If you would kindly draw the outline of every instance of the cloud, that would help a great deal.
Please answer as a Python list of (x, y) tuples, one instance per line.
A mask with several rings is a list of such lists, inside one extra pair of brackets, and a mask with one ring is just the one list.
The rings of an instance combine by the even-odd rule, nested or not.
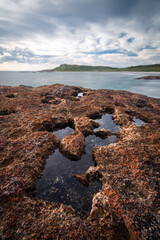
[(4, 55), (4, 51), (6, 51), (6, 48), (4, 48), (0, 46), (0, 55)]
[(8, 49), (1, 47), (0, 48), (0, 54), (2, 51), (2, 57), (0, 57), (0, 63), (4, 63), (8, 62), (8, 63), (12, 62), (23, 63), (31, 63), (35, 64), (44, 63), (48, 61), (48, 59), (54, 58), (56, 56), (52, 55), (37, 55), (28, 49), (26, 47), (25, 49), (17, 48), (17, 47), (13, 49)]
[(126, 36), (128, 34), (123, 32), (119, 34), (118, 38), (122, 38)]
[[(14, 36), (21, 37), (30, 34), (40, 33), (44, 35), (54, 35), (59, 28), (59, 25), (63, 25), (73, 31), (78, 27), (83, 28), (84, 24), (89, 23), (104, 25), (110, 20), (116, 18), (120, 18), (126, 21), (134, 20), (139, 26), (143, 28), (148, 29), (152, 26), (152, 19), (155, 19), (157, 15), (159, 15), (160, 4), (160, 0), (136, 0), (132, 1), (124, 0), (83, 0), (79, 1), (71, 0), (52, 0), (54, 1), (46, 0), (38, 0), (30, 1), (32, 0), (25, 1), (1, 0), (0, 5), (0, 16), (1, 24), (0, 28), (4, 35), (9, 36), (13, 35)], [(154, 27), (156, 27), (157, 23), (154, 23)]]
[(142, 48), (138, 49), (138, 51), (142, 51), (147, 49), (152, 50), (156, 50), (157, 48), (158, 47), (154, 47), (150, 45), (148, 45)]
[[(43, 64), (46, 63), (51, 67), (68, 61), (68, 63), (75, 62), (77, 63), (105, 65), (110, 61), (109, 66), (123, 64), (124, 66), (129, 64), (134, 65), (140, 62), (141, 64), (145, 63), (149, 64), (157, 61), (160, 51), (159, 47), (160, 43), (160, 0), (136, 0), (132, 1), (124, 0), (83, 0), (79, 1), (71, 0), (27, 0), (0, 0), (0, 59), (1, 63), (21, 62), (29, 64), (37, 64), (37, 68), (43, 68)], [(127, 57), (131, 57), (130, 61)]]

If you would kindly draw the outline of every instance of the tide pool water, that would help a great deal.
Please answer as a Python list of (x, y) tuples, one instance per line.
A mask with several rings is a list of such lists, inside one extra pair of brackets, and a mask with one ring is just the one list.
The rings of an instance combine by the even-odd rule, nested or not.
[(114, 133), (118, 132), (120, 129), (120, 127), (114, 123), (114, 121), (112, 119), (112, 114), (105, 114), (103, 115), (102, 115), (100, 119), (98, 119), (94, 120), (100, 124), (100, 126), (99, 127), (94, 129), (95, 132), (104, 128), (107, 130), (109, 130)]
[(160, 75), (160, 73), (156, 73), (132, 72), (12, 72), (0, 71), (0, 85), (15, 86), (24, 85), (31, 86), (35, 87), (43, 85), (50, 85), (58, 83), (61, 84), (79, 86), (86, 88), (95, 89), (104, 89), (123, 90), (130, 91), (130, 92), (143, 94), (151, 97), (160, 98), (160, 80), (152, 80), (136, 79), (136, 78), (149, 75), (156, 75), (154, 76)]
[[(90, 166), (95, 166), (92, 155), (92, 151), (94, 147), (99, 147), (107, 145), (116, 141), (117, 137), (113, 135), (105, 139), (101, 139), (101, 138), (94, 135), (90, 135), (85, 138), (85, 150), (81, 158), (81, 159), (73, 161), (74, 160), (69, 159), (60, 152), (57, 148), (54, 153), (46, 160), (46, 164), (44, 168), (43, 174), (37, 182), (36, 187), (36, 198), (41, 199), (51, 202), (53, 201), (58, 203), (62, 203), (66, 205), (71, 205), (75, 209), (76, 213), (82, 216), (88, 216), (91, 209), (93, 195), (98, 192), (101, 187), (101, 183), (97, 181), (91, 181), (87, 187), (82, 185), (73, 175), (83, 174), (87, 171)], [(113, 123), (112, 116), (106, 114), (101, 117), (102, 122), (98, 122), (104, 127), (109, 130), (115, 129), (115, 123)], [(56, 134), (57, 138), (61, 139), (67, 135), (72, 133), (73, 129), (69, 127), (65, 127), (54, 132)]]

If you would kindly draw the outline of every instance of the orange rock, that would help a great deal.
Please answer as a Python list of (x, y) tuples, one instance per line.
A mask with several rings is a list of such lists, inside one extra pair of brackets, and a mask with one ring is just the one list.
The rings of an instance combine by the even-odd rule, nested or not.
[(61, 152), (68, 156), (69, 157), (77, 159), (79, 159), (83, 153), (85, 145), (85, 138), (83, 134), (79, 131), (77, 130), (70, 134), (68, 135), (61, 140), (60, 144), (60, 148)]

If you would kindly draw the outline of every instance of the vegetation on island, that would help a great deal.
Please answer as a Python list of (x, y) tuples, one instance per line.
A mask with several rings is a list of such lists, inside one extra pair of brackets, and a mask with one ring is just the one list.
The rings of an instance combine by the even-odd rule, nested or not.
[(160, 72), (160, 64), (148, 65), (144, 65), (134, 66), (123, 68), (115, 68), (107, 66), (97, 66), (79, 65), (61, 64), (60, 66), (53, 69), (42, 70), (41, 72), (78, 72), (80, 71), (85, 72), (89, 71), (88, 72), (92, 71), (90, 72), (117, 72), (121, 71), (138, 72)]

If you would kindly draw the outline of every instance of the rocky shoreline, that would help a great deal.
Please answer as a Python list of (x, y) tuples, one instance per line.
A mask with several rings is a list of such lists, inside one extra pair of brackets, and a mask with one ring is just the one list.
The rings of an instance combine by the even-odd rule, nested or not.
[[(0, 197), (1, 201), (0, 234), (1, 239), (61, 239), (108, 239), (113, 240), (130, 239), (160, 239), (159, 183), (160, 131), (160, 100), (137, 94), (130, 93), (125, 91), (101, 90), (93, 90), (76, 87), (58, 85), (43, 86), (36, 88), (24, 86), (14, 87), (0, 86), (0, 130), (1, 134), (0, 145), (1, 154), (0, 167)], [(77, 215), (72, 207), (61, 204), (47, 202), (33, 198), (31, 193), (35, 186), (37, 180), (42, 174), (46, 159), (56, 148), (60, 148), (62, 152), (75, 158), (79, 158), (85, 145), (85, 137), (90, 134), (96, 134), (94, 130), (96, 123), (91, 120), (105, 113), (112, 113), (114, 122), (120, 126), (121, 130), (116, 135), (119, 140), (107, 146), (93, 148), (93, 156), (97, 166), (89, 168), (82, 176), (74, 176), (81, 182), (87, 185), (90, 180), (98, 179), (102, 184), (102, 189), (93, 197), (91, 213), (87, 219), (82, 219)], [(71, 137), (66, 137), (60, 141), (52, 131), (66, 126), (72, 126), (75, 130)], [(140, 128), (131, 123), (134, 117), (139, 118), (145, 122)], [(109, 136), (113, 133), (103, 130), (100, 134), (104, 137)], [(79, 93), (83, 93), (82, 97), (77, 97)]]
[(160, 76), (145, 76), (141, 77), (135, 79), (140, 79), (153, 80), (159, 80), (160, 78)]

